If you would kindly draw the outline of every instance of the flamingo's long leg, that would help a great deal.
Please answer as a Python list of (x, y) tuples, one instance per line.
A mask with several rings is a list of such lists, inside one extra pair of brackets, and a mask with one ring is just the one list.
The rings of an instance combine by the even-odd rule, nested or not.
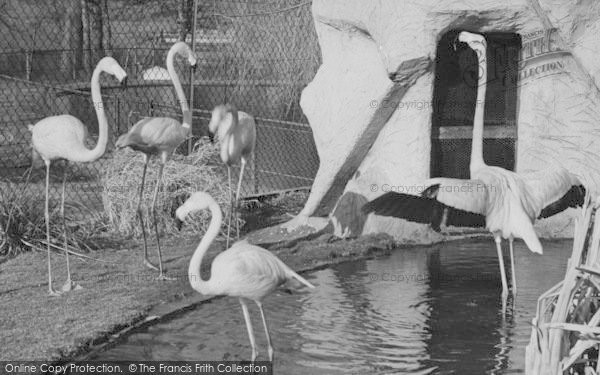
[(513, 241), (514, 241), (513, 237), (510, 237), (509, 240), (510, 251), (511, 265), (511, 269), (512, 287), (512, 291), (513, 295), (517, 295), (517, 285), (515, 269), (514, 253), (513, 246)]
[(236, 223), (237, 239), (239, 239), (239, 222), (237, 219), (237, 215), (239, 207), (239, 199), (241, 187), (242, 179), (243, 181), (244, 170), (246, 165), (246, 161), (245, 158), (241, 158), (241, 167), (240, 174), (237, 187), (235, 199), (235, 207)]
[[(67, 278), (61, 289), (62, 292), (67, 292), (73, 290), (73, 283), (71, 278), (69, 257), (67, 236), (65, 216), (64, 206), (65, 200), (66, 179), (67, 177), (68, 161), (65, 161), (63, 175), (62, 187), (61, 202), (60, 215), (61, 213), (62, 226), (64, 242), (65, 255), (67, 267)], [(79, 285), (77, 289), (81, 288)]]
[(252, 325), (247, 305), (245, 301), (241, 298), (240, 297), (240, 302), (245, 320), (248, 333), (252, 349), (252, 357), (251, 361), (254, 362), (258, 354), (256, 347), (255, 339)]
[(268, 348), (269, 359), (272, 363), (274, 359), (274, 351), (271, 340), (264, 312), (262, 307), (262, 303), (258, 301), (256, 301), (257, 306), (258, 305), (261, 315), (264, 327), (267, 340)]
[(156, 203), (159, 189), (162, 181), (162, 177), (163, 173), (165, 160), (163, 160), (160, 164), (154, 193), (152, 203), (152, 209), (151, 207), (154, 222), (154, 226), (156, 237), (158, 258), (159, 260), (159, 273), (158, 280), (164, 280), (171, 279), (164, 275), (162, 263), (162, 256), (161, 252), (159, 235), (157, 218), (156, 211)]
[(145, 178), (147, 170), (149, 159), (148, 155), (144, 154), (144, 164), (141, 183), (139, 193), (138, 203), (137, 208), (137, 213), (140, 223), (142, 232), (144, 249), (144, 258), (143, 263), (149, 268), (157, 270), (159, 269), (151, 263), (148, 259), (147, 242), (144, 223), (143, 217), (142, 206), (141, 207), (143, 196)]
[(50, 252), (50, 232), (49, 219), (50, 221), (49, 212), (49, 188), (50, 166), (50, 161), (45, 159), (46, 169), (46, 183), (45, 188), (46, 192), (45, 207), (45, 214), (47, 241), (47, 251), (48, 271), (49, 293), (50, 296), (57, 296), (60, 294), (53, 290), (52, 285), (51, 261)]
[(227, 230), (226, 245), (227, 250), (229, 247), (229, 242), (231, 225), (233, 212), (233, 194), (231, 180), (232, 182), (231, 175), (231, 168), (229, 165), (227, 166), (228, 176), (229, 200), (230, 204), (228, 222)]
[(503, 314), (506, 309), (506, 303), (508, 295), (508, 289), (504, 263), (502, 252), (501, 243), (502, 238), (498, 235), (494, 235), (494, 239), (496, 244), (500, 271), (501, 275), (502, 287), (502, 292)]

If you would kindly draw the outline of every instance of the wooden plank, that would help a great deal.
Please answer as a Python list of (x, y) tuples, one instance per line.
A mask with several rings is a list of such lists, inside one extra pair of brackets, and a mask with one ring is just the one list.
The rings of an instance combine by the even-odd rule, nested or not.
[[(261, 79), (251, 80), (222, 79), (194, 79), (194, 86), (256, 86), (279, 87), (283, 86), (304, 87), (308, 84), (305, 82), (283, 81)], [(70, 92), (74, 94), (85, 94), (89, 95), (90, 83), (86, 82), (78, 82), (74, 83), (70, 83), (55, 87), (54, 89), (58, 91), (63, 91)], [(168, 80), (163, 82), (161, 81), (151, 80), (147, 81), (140, 79), (135, 79), (127, 83), (127, 88), (149, 87), (147, 86), (157, 87), (162, 86), (172, 88), (172, 83)], [(121, 87), (117, 85), (108, 85), (103, 86), (103, 90), (114, 89), (118, 89)]]
[[(472, 139), (473, 126), (454, 126), (448, 127), (432, 128), (432, 139)], [(486, 126), (484, 129), (484, 138), (491, 139), (517, 139), (517, 131), (516, 127), (506, 126)]]
[(331, 213), (337, 201), (341, 197), (348, 182), (353, 176), (371, 148), (381, 131), (395, 112), (399, 104), (409, 89), (413, 86), (417, 79), (431, 71), (432, 62), (428, 57), (424, 56), (419, 58), (403, 61), (400, 65), (394, 77), (394, 83), (382, 97), (379, 103), (387, 103), (391, 105), (378, 106), (372, 115), (368, 123), (355, 143), (351, 151), (335, 174), (334, 180), (325, 193), (320, 197), (314, 197), (314, 192), (309, 204), (313, 205), (311, 214), (321, 215)]

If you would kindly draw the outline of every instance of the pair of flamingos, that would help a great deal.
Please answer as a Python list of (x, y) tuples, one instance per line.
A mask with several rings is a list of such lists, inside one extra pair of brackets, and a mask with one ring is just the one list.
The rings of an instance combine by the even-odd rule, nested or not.
[[(268, 341), (269, 358), (273, 360), (273, 350), (261, 302), (263, 298), (281, 285), (294, 278), (310, 288), (315, 287), (293, 271), (275, 256), (266, 250), (240, 240), (230, 248), (216, 257), (212, 265), (211, 280), (203, 281), (200, 275), (200, 263), (206, 251), (220, 231), (222, 218), (220, 208), (211, 196), (205, 193), (194, 193), (177, 211), (177, 216), (182, 222), (190, 212), (208, 208), (212, 213), (212, 220), (206, 233), (195, 252), (190, 263), (189, 278), (192, 287), (202, 294), (235, 296), (240, 298), (252, 348), (252, 360), (256, 359), (257, 353), (252, 326), (245, 300), (254, 300), (259, 307)], [(95, 161), (104, 154), (108, 138), (108, 126), (100, 91), (99, 77), (102, 72), (114, 75), (123, 85), (126, 81), (127, 74), (113, 57), (105, 57), (99, 61), (93, 73), (91, 83), (92, 98), (99, 125), (99, 137), (96, 146), (91, 150), (86, 147), (87, 129), (81, 121), (70, 115), (64, 115), (48, 117), (31, 126), (33, 148), (41, 156), (46, 166), (46, 189), (45, 214), (47, 241), (49, 295), (54, 296), (61, 295), (52, 286), (49, 222), (49, 174), (51, 161), (63, 159), (68, 162), (82, 163)], [(165, 279), (157, 227), (155, 205), (165, 163), (176, 148), (191, 135), (192, 115), (174, 67), (174, 55), (179, 54), (187, 58), (193, 68), (197, 63), (196, 57), (187, 44), (179, 42), (172, 46), (167, 56), (167, 68), (176, 90), (183, 114), (183, 123), (168, 117), (142, 119), (116, 141), (117, 148), (129, 147), (144, 154), (144, 166), (140, 190), (137, 212), (142, 228), (144, 244), (144, 264), (150, 268), (157, 269), (148, 259), (147, 248), (141, 205), (145, 176), (150, 156), (155, 155), (160, 157), (159, 172), (152, 202), (152, 210), (157, 241), (159, 279)], [(220, 156), (228, 169), (230, 201), (233, 197), (231, 182), (231, 166), (241, 162), (241, 170), (234, 204), (232, 203), (229, 217), (228, 236), (234, 205), (237, 206), (245, 166), (252, 156), (256, 134), (254, 119), (244, 112), (239, 112), (231, 105), (221, 105), (214, 108), (209, 126), (211, 133), (217, 133), (221, 146)], [(70, 272), (69, 257), (65, 235), (65, 254), (67, 266), (67, 279), (60, 292), (68, 292), (74, 287)], [(66, 169), (63, 178), (61, 205), (61, 213), (64, 224), (64, 209)], [(239, 229), (236, 224), (238, 238)]]

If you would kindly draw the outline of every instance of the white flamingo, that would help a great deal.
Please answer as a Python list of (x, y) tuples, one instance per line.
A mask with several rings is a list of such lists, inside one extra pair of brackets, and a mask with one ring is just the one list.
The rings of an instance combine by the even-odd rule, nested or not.
[[(232, 217), (237, 211), (241, 185), (245, 168), (247, 163), (252, 160), (256, 141), (256, 127), (254, 118), (245, 112), (239, 111), (231, 104), (221, 105), (214, 108), (209, 125), (209, 130), (212, 135), (216, 133), (220, 146), (220, 158), (227, 167), (230, 198), (230, 209), (228, 221), (228, 228), (226, 242), (226, 247), (229, 247), (229, 239)], [(241, 165), (235, 198), (233, 202), (233, 197), (231, 175), (231, 167), (240, 163)], [(237, 239), (239, 239), (239, 222), (236, 220)]]
[[(46, 186), (45, 214), (47, 241), (48, 263), (49, 294), (53, 296), (59, 295), (52, 287), (52, 278), (50, 256), (49, 203), (49, 181), (50, 165), (53, 160), (63, 159), (69, 162), (83, 163), (95, 161), (104, 154), (108, 139), (108, 125), (101, 96), (99, 79), (102, 71), (114, 76), (122, 83), (126, 82), (126, 73), (121, 67), (116, 60), (111, 57), (103, 57), (98, 63), (93, 73), (91, 81), (91, 94), (99, 125), (99, 137), (96, 145), (93, 149), (89, 149), (84, 145), (88, 134), (86, 126), (78, 119), (70, 115), (61, 115), (48, 117), (41, 120), (34, 125), (29, 126), (32, 136), (33, 149), (40, 155), (46, 166)], [(65, 292), (69, 291), (74, 287), (71, 278), (65, 231), (65, 253), (67, 265), (67, 279), (61, 290)], [(65, 165), (62, 188), (61, 211), (64, 232), (64, 209), (66, 174), (67, 169)]]
[(215, 257), (211, 266), (211, 278), (205, 281), (201, 278), (200, 269), (202, 260), (212, 242), (219, 233), (222, 221), (222, 214), (217, 202), (208, 194), (203, 192), (196, 192), (182, 205), (176, 211), (176, 217), (179, 227), (190, 213), (200, 210), (209, 209), (212, 216), (210, 224), (203, 238), (193, 254), (189, 267), (189, 280), (192, 288), (204, 295), (226, 295), (239, 298), (242, 308), (252, 349), (252, 362), (257, 358), (257, 352), (252, 325), (247, 306), (247, 300), (253, 300), (257, 305), (260, 311), (267, 339), (269, 359), (273, 362), (274, 352), (261, 301), (278, 287), (289, 281), (295, 280), (312, 289), (313, 285), (295, 272), (269, 251), (249, 243), (244, 240), (236, 242), (233, 246)]
[(501, 239), (509, 239), (513, 294), (517, 291), (514, 265), (513, 238), (522, 238), (531, 251), (542, 254), (542, 248), (533, 226), (534, 219), (552, 216), (568, 208), (582, 206), (585, 195), (585, 189), (576, 177), (561, 167), (556, 167), (531, 173), (516, 173), (499, 167), (486, 165), (483, 159), (483, 142), (484, 108), (487, 76), (486, 41), (482, 35), (462, 31), (458, 37), (459, 41), (467, 43), (479, 56), (479, 77), (473, 131), (470, 170), (471, 179), (434, 178), (423, 183), (427, 188), (420, 197), (392, 192), (387, 193), (366, 204), (362, 210), (366, 213), (373, 212), (379, 215), (399, 217), (412, 221), (431, 224), (434, 229), (439, 230), (440, 224), (459, 226), (484, 226), (493, 234), (496, 245), (502, 282), (502, 296), (505, 303), (508, 293), (508, 289), (502, 254)]
[(196, 57), (190, 47), (185, 42), (177, 42), (170, 49), (167, 55), (166, 63), (169, 74), (175, 88), (183, 116), (183, 121), (181, 125), (178, 120), (167, 117), (155, 117), (145, 118), (136, 123), (127, 133), (120, 136), (116, 143), (117, 148), (129, 147), (144, 154), (144, 164), (137, 208), (137, 213), (142, 229), (144, 249), (144, 263), (148, 268), (157, 269), (148, 259), (147, 244), (141, 205), (144, 187), (145, 177), (149, 160), (152, 155), (160, 156), (160, 165), (152, 202), (152, 212), (156, 237), (159, 263), (158, 269), (159, 273), (158, 279), (170, 279), (163, 274), (162, 260), (156, 214), (156, 201), (163, 174), (164, 165), (177, 147), (191, 135), (192, 115), (174, 66), (174, 56), (179, 54), (187, 58), (191, 66), (195, 67), (197, 62)]

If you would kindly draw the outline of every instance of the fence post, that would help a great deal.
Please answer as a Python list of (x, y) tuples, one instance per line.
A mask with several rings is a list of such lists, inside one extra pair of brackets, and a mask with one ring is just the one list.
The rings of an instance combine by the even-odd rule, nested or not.
[[(256, 159), (257, 161), (256, 155), (257, 149), (255, 144), (255, 147), (251, 157), (252, 162), (251, 163), (251, 168), (252, 178), (251, 182), (252, 186), (253, 194), (258, 194), (259, 190), (258, 187), (257, 168), (256, 163), (257, 165)], [(257, 139), (261, 139), (259, 137), (259, 127), (257, 123), (256, 125), (256, 129)]]
[[(191, 134), (193, 137), (193, 115), (194, 93), (194, 88), (195, 68), (190, 68), (189, 91), (189, 101), (190, 113), (192, 114), (191, 118), (192, 118), (190, 126), (191, 126)], [(195, 35), (197, 23), (197, 12), (198, 0), (194, 0), (193, 9), (193, 16), (191, 32), (191, 48), (193, 53), (195, 54)], [(188, 146), (188, 155), (191, 154), (193, 145), (193, 139), (194, 138), (190, 137), (187, 142)]]
[(121, 115), (120, 117), (121, 112), (120, 97), (117, 97), (116, 100), (116, 122), (117, 126), (116, 128), (116, 132), (118, 135), (121, 131), (121, 120), (120, 122)]

